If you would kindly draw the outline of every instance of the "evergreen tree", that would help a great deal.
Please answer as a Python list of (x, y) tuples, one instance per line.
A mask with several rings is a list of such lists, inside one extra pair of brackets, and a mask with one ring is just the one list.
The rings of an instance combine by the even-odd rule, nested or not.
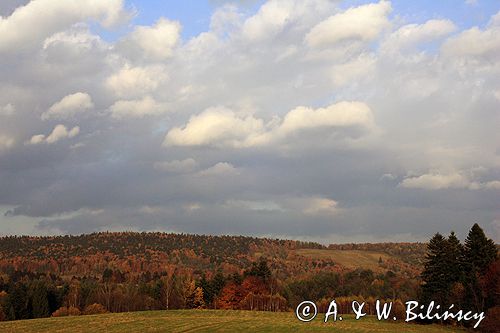
[(448, 246), (447, 241), (440, 233), (436, 233), (429, 242), (428, 249), (425, 260), (424, 269), (421, 276), (424, 283), (422, 287), (422, 302), (427, 303), (433, 300), (444, 305), (447, 300), (447, 294), (450, 283), (448, 280), (446, 263), (447, 261), (447, 252)]
[(203, 292), (203, 296), (205, 304), (208, 305), (212, 303), (214, 296), (213, 289), (211, 284), (206, 278), (206, 277), (205, 273), (203, 273), (199, 282), (198, 285), (202, 290)]
[(459, 240), (456, 236), (454, 232), (452, 231), (447, 240), (446, 249), (446, 258), (445, 256), (446, 264), (446, 278), (450, 284), (457, 282), (462, 281), (463, 271), (463, 259), (462, 255), (463, 251), (463, 247)]
[(30, 293), (32, 301), (32, 313), (34, 318), (38, 318), (49, 317), (50, 313), (48, 298), (48, 291), (46, 286), (43, 281), (37, 280), (32, 284)]
[(491, 264), (496, 260), (497, 254), (496, 244), (490, 239), (487, 238), (480, 226), (476, 223), (472, 227), (467, 236), (463, 250), (464, 272), (464, 277), (466, 308), (478, 311), (484, 310), (485, 304), (485, 299), (480, 290), (479, 280), (486, 272), (490, 264)]
[(213, 292), (213, 296), (214, 298), (219, 296), (221, 292), (225, 285), (225, 279), (222, 273), (223, 272), (218, 271), (213, 278), (211, 282), (211, 287)]
[(480, 226), (476, 222), (470, 230), (465, 241), (464, 250), (464, 258), (468, 265), (468, 273), (475, 273), (484, 274), (490, 264), (496, 260), (497, 254), (497, 249), (495, 244), (492, 240), (487, 238)]
[(31, 316), (31, 308), (26, 286), (23, 283), (19, 282), (9, 288), (8, 299), (7, 301), (9, 310), (8, 312), (8, 316), (10, 320), (19, 319), (29, 319)]
[(265, 258), (261, 257), (258, 263), (256, 262), (253, 263), (251, 269), (247, 271), (245, 271), (244, 276), (253, 276), (260, 277), (262, 280), (267, 281), (271, 276), (271, 271), (268, 266)]

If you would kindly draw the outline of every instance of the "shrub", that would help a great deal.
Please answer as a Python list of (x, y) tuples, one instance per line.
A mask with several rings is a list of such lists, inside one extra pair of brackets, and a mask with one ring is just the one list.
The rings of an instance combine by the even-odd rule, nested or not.
[(74, 316), (76, 316), (81, 315), (81, 311), (77, 308), (72, 306), (68, 307), (63, 307), (65, 306), (61, 307), (52, 313), (52, 317)]
[(101, 314), (106, 313), (108, 312), (106, 308), (102, 305), (98, 303), (94, 303), (94, 304), (89, 305), (85, 308), (83, 313), (84, 315)]

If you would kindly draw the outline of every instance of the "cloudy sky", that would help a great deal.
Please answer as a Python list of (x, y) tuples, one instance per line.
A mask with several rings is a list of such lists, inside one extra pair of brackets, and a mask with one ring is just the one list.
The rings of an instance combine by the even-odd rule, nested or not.
[(500, 242), (500, 3), (496, 1), (388, 1), (276, 0), (262, 1), (16, 0), (0, 1), (0, 234), (74, 234), (105, 230), (155, 230), (192, 233), (235, 234), (293, 238), (324, 242), (425, 240), (434, 233), (455, 230), (462, 238), (473, 223), (478, 222), (492, 238)]

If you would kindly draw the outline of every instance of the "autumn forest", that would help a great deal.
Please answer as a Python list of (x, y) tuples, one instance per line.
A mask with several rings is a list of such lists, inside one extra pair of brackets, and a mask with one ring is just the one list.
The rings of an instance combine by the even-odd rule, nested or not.
[[(272, 311), (288, 311), (304, 300), (315, 300), (323, 311), (332, 298), (336, 298), (342, 310), (348, 313), (351, 300), (363, 300), (372, 305), (376, 299), (395, 300), (395, 311), (401, 310), (404, 301), (429, 296), (429, 282), (425, 288), (433, 251), (432, 244), (414, 243), (398, 243), (323, 245), (311, 242), (234, 236), (214, 236), (179, 234), (122, 232), (117, 233), (103, 232), (84, 235), (43, 237), (11, 236), (0, 238), (0, 320), (10, 320), (57, 316), (166, 309), (230, 309)], [(493, 258), (482, 268), (485, 272), (493, 266), (498, 272), (498, 263)], [(342, 255), (347, 255), (348, 260), (341, 261)], [(368, 311), (375, 311), (368, 305)]]

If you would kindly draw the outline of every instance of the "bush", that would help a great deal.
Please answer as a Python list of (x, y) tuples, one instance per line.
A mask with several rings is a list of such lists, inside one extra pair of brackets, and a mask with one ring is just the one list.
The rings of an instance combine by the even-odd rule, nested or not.
[(106, 313), (108, 312), (106, 308), (102, 305), (98, 303), (93, 303), (95, 304), (88, 305), (84, 310), (83, 314), (86, 315), (101, 314)]
[(81, 315), (81, 311), (77, 308), (72, 306), (68, 307), (63, 307), (65, 306), (61, 307), (52, 313), (52, 317), (74, 316), (76, 316)]
[(81, 311), (76, 307), (71, 306), (69, 307), (68, 308), (68, 316), (76, 316), (81, 315)]

